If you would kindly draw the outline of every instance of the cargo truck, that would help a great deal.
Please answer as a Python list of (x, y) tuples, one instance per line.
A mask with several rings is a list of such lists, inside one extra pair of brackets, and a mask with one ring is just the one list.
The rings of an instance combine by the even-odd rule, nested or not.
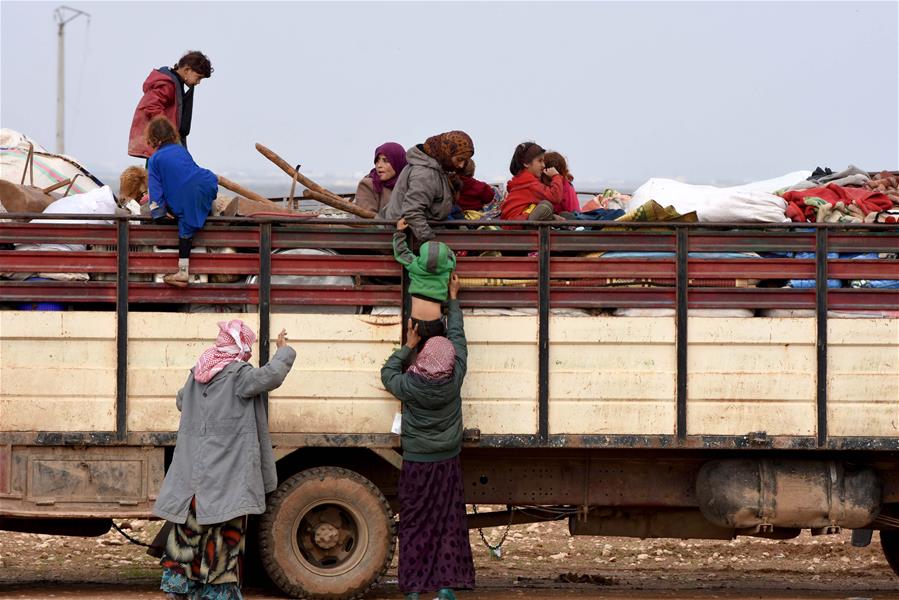
[[(899, 290), (827, 286), (829, 281), (899, 280), (899, 230), (888, 226), (635, 224), (627, 229), (559, 229), (543, 223), (516, 230), (483, 230), (447, 225), (439, 237), (457, 250), (470, 358), (463, 394), (465, 438), (462, 456), (467, 503), (507, 507), (468, 515), (472, 529), (567, 517), (573, 535), (731, 539), (739, 534), (787, 540), (805, 530), (824, 535), (851, 528), (855, 544), (866, 545), (877, 529), (889, 564), (899, 571), (899, 350)], [(176, 230), (130, 217), (114, 217), (101, 224), (0, 222), (0, 265), (10, 278), (0, 284), (0, 529), (93, 536), (107, 531), (113, 518), (148, 518), (174, 447), (179, 420), (174, 396), (221, 319), (242, 318), (261, 334), (253, 356), (268, 361), (273, 332), (286, 327), (299, 356), (285, 384), (266, 400), (280, 481), (248, 547), (281, 590), (294, 597), (353, 598), (370, 589), (387, 569), (395, 552), (400, 442), (390, 429), (399, 404), (380, 384), (379, 368), (402, 340), (404, 274), (391, 255), (389, 223), (336, 220), (214, 219), (196, 238), (191, 268), (208, 279), (182, 290), (152, 280), (172, 268), (175, 256), (157, 249), (175, 245)], [(84, 250), (16, 250), (24, 243), (83, 245)], [(89, 274), (89, 281), (61, 281), (60, 273)]]

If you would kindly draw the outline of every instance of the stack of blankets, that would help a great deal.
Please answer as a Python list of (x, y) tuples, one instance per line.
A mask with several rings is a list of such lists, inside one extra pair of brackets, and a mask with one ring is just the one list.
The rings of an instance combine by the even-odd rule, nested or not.
[(883, 172), (873, 178), (865, 171), (851, 165), (847, 169), (835, 173), (827, 169), (818, 169), (807, 179), (780, 192), (787, 204), (785, 215), (795, 222), (868, 223), (896, 223), (899, 216), (899, 178), (888, 172)]

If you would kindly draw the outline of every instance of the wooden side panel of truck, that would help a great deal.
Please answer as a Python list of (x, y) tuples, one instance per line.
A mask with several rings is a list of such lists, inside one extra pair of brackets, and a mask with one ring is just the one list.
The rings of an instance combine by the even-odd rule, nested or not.
[[(687, 435), (743, 436), (759, 431), (771, 436), (815, 436), (817, 427), (814, 319), (690, 318)], [(555, 317), (550, 322), (549, 430), (551, 434), (589, 435), (673, 435), (675, 426), (675, 326), (672, 318)], [(116, 427), (115, 313), (109, 313), (0, 311), (0, 412), (4, 431), (109, 431)], [(298, 353), (296, 365), (283, 386), (270, 396), (270, 426), (272, 433), (345, 434), (388, 434), (399, 404), (380, 384), (380, 368), (400, 339), (399, 318), (356, 315), (281, 315), (273, 316), (274, 329), (287, 328)], [(899, 319), (834, 319), (829, 322), (828, 430), (831, 437), (899, 437)], [(470, 346), (469, 370), (463, 390), (465, 425), (483, 435), (537, 434), (537, 319), (525, 316), (467, 316), (466, 332)], [(129, 432), (175, 432), (179, 417), (173, 398), (221, 319), (242, 318), (257, 328), (254, 314), (130, 313), (127, 424)]]

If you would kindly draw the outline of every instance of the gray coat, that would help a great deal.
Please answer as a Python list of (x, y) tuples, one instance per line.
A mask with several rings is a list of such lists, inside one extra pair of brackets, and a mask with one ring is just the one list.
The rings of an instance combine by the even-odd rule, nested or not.
[(417, 146), (413, 146), (407, 153), (407, 165), (400, 174), (393, 190), (389, 204), (378, 214), (381, 218), (393, 220), (406, 219), (416, 239), (421, 242), (430, 240), (436, 237), (426, 220), (445, 220), (452, 211), (454, 204), (454, 195), (447, 176), (438, 161), (428, 155)]
[(197, 522), (202, 525), (221, 523), (242, 515), (263, 513), (265, 509), (265, 494), (277, 488), (277, 477), (266, 411), (259, 394), (276, 389), (283, 383), (295, 360), (296, 352), (288, 346), (278, 350), (268, 364), (257, 369), (242, 361), (234, 361), (205, 384), (197, 382), (191, 372), (185, 385), (177, 394), (177, 408), (182, 412), (173, 459), (153, 508), (154, 515), (176, 523), (185, 523), (192, 496), (196, 498)]

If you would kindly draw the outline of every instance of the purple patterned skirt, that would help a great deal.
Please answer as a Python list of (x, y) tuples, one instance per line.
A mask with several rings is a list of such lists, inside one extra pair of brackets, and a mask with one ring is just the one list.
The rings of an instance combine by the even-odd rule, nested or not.
[(461, 463), (458, 457), (438, 462), (416, 462), (404, 461), (399, 482), (400, 517), (399, 526), (399, 586), (402, 593), (420, 592), (433, 592), (443, 588), (470, 589), (474, 587), (475, 573), (467, 525)]

